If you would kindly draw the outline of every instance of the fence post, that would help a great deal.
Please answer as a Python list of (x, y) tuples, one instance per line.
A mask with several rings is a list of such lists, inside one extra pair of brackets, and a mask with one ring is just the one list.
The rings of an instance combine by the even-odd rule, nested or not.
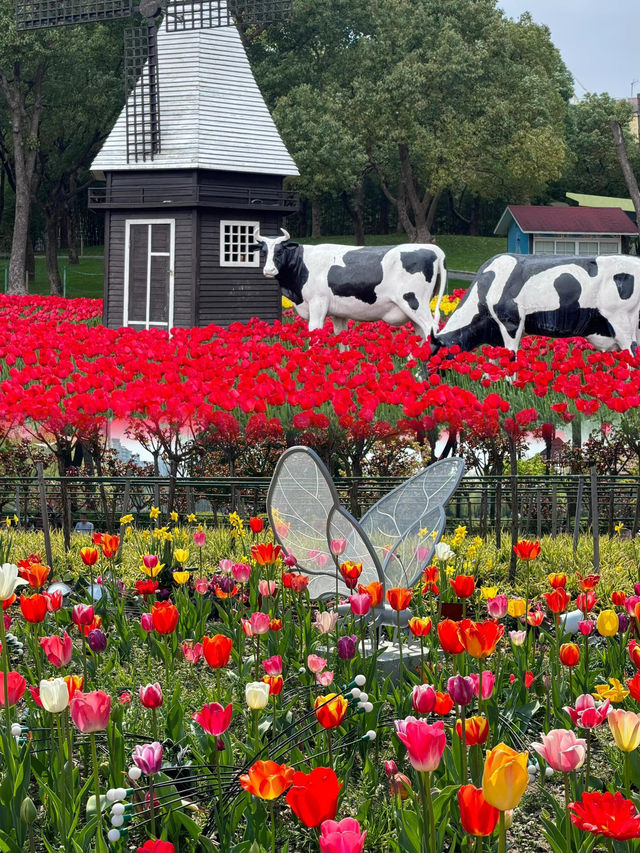
[(37, 472), (40, 500), (40, 507), (42, 523), (42, 527), (45, 545), (45, 551), (48, 565), (53, 569), (53, 559), (50, 535), (48, 513), (46, 492), (46, 488), (44, 478), (43, 463), (37, 463)]
[(518, 541), (519, 529), (518, 484), (517, 461), (517, 451), (516, 444), (514, 439), (510, 439), (510, 464), (511, 472), (510, 476), (511, 482), (511, 549), (509, 573), (509, 580), (512, 584), (516, 580), (517, 564), (517, 556), (515, 551)]
[(554, 481), (552, 487), (552, 538), (556, 538), (557, 534), (557, 483), (558, 482)]
[(593, 564), (594, 572), (598, 573), (600, 568), (599, 537), (599, 521), (598, 498), (598, 490), (596, 469), (593, 466), (590, 470), (591, 489), (592, 525), (593, 549)]
[(542, 516), (541, 495), (539, 487), (536, 491), (536, 532), (538, 541), (542, 535)]
[(578, 482), (575, 516), (574, 520), (573, 541), (573, 555), (576, 555), (578, 545), (583, 496), (584, 484), (584, 477), (579, 475)]

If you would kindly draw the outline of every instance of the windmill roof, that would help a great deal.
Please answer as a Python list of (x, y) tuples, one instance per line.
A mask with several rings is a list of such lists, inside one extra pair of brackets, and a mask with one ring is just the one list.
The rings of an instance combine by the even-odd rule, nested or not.
[(204, 169), (295, 176), (299, 173), (279, 134), (252, 73), (239, 33), (234, 26), (169, 32), (162, 25), (158, 32), (158, 52), (161, 148), (152, 161), (126, 163), (126, 112), (124, 108), (91, 167), (96, 177), (107, 171), (162, 169)]
[(524, 233), (599, 234), (629, 235), (638, 233), (638, 229), (631, 220), (619, 207), (572, 207), (508, 205), (493, 232), (501, 236), (507, 233), (512, 217)]

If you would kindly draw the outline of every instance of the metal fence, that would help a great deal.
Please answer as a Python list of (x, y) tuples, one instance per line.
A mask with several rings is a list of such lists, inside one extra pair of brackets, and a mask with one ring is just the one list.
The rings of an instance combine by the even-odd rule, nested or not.
[[(150, 524), (149, 513), (151, 506), (159, 507), (164, 517), (168, 517), (170, 492), (174, 492), (173, 507), (181, 516), (194, 512), (200, 520), (212, 524), (227, 523), (229, 511), (236, 510), (245, 517), (264, 512), (269, 478), (227, 477), (200, 479), (178, 478), (172, 486), (169, 477), (130, 478), (33, 477), (0, 479), (0, 513), (18, 516), (23, 526), (41, 529), (45, 505), (49, 526), (72, 528), (83, 514), (100, 530), (117, 530), (121, 514), (132, 513), (139, 525)], [(512, 529), (514, 500), (519, 536), (540, 535), (592, 530), (595, 517), (598, 532), (612, 534), (616, 524), (621, 523), (635, 535), (640, 527), (640, 476), (545, 476), (465, 476), (447, 508), (448, 525), (465, 524), (470, 534), (501, 536), (503, 530)], [(335, 483), (343, 504), (357, 517), (404, 479), (396, 477), (336, 478)]]

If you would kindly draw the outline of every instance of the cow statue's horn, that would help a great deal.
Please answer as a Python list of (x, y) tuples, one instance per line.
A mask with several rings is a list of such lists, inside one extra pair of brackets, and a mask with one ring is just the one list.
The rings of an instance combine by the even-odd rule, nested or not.
[(281, 230), (284, 236), (284, 240), (286, 241), (290, 240), (290, 235), (288, 231), (286, 229), (282, 228), (281, 229)]
[(253, 237), (256, 242), (265, 242), (265, 238), (260, 234), (260, 230), (259, 227), (254, 227)]

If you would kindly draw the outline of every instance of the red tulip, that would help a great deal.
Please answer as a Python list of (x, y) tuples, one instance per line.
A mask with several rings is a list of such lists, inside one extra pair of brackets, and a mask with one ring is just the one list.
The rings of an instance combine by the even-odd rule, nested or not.
[(622, 841), (640, 838), (640, 817), (632, 800), (624, 798), (618, 790), (614, 794), (607, 792), (583, 792), (581, 800), (568, 804), (572, 823), (579, 828), (593, 834)]
[(169, 601), (161, 601), (153, 603), (151, 611), (153, 626), (157, 633), (165, 635), (173, 633), (176, 629), (179, 617), (179, 613), (174, 604)]
[(163, 703), (163, 693), (160, 684), (157, 682), (153, 684), (148, 684), (144, 687), (139, 687), (139, 696), (142, 706), (149, 709), (161, 707)]
[(580, 650), (577, 644), (573, 643), (565, 643), (560, 646), (559, 655), (560, 662), (565, 666), (569, 668), (575, 667), (578, 663), (580, 658)]
[(518, 559), (525, 561), (530, 561), (536, 558), (540, 552), (540, 543), (537, 541), (521, 540), (512, 548)]
[(444, 652), (453, 655), (462, 653), (464, 650), (464, 646), (461, 640), (459, 632), (459, 627), (460, 623), (447, 619), (440, 621), (437, 626), (438, 637), (442, 648)]
[(264, 523), (262, 519), (258, 517), (251, 517), (249, 520), (249, 524), (251, 531), (255, 534), (261, 533), (264, 528)]
[[(7, 687), (8, 703), (10, 707), (16, 704), (22, 697), (26, 688), (26, 682), (23, 676), (19, 673), (15, 671), (9, 671), (7, 678)], [(5, 707), (4, 679), (4, 675), (0, 672), (0, 707)]]
[(39, 639), (40, 644), (49, 662), (56, 667), (63, 667), (67, 665), (71, 659), (73, 650), (72, 641), (66, 630), (62, 638), (58, 636), (43, 637)]
[(47, 613), (47, 600), (43, 594), (37, 593), (30, 596), (20, 595), (20, 609), (26, 621), (35, 624), (42, 622), (45, 618)]
[(412, 596), (412, 591), (403, 587), (389, 588), (386, 593), (387, 600), (392, 609), (396, 611), (402, 611), (408, 608), (411, 602)]
[(293, 775), (292, 784), (286, 795), (286, 801), (301, 822), (308, 828), (317, 827), (325, 820), (334, 820), (336, 815), (338, 797), (342, 786), (332, 768), (317, 767), (308, 774), (298, 771)]
[(457, 597), (464, 599), (471, 597), (475, 589), (475, 577), (468, 575), (459, 575), (449, 581), (449, 582)]
[(547, 593), (543, 594), (550, 611), (556, 614), (565, 612), (571, 597), (563, 588), (558, 588), (553, 591), (553, 593)]
[(228, 665), (233, 644), (232, 639), (221, 634), (218, 634), (213, 637), (207, 636), (203, 637), (203, 650), (205, 659), (210, 667), (215, 669), (219, 669)]
[(462, 826), (465, 832), (471, 835), (482, 837), (489, 836), (493, 833), (498, 822), (500, 811), (485, 801), (482, 789), (471, 785), (462, 785), (458, 792), (458, 801)]
[(219, 702), (213, 702), (206, 705), (198, 712), (193, 714), (192, 719), (198, 723), (204, 731), (213, 736), (219, 736), (227, 730), (230, 724), (233, 708), (230, 702), (225, 708)]

